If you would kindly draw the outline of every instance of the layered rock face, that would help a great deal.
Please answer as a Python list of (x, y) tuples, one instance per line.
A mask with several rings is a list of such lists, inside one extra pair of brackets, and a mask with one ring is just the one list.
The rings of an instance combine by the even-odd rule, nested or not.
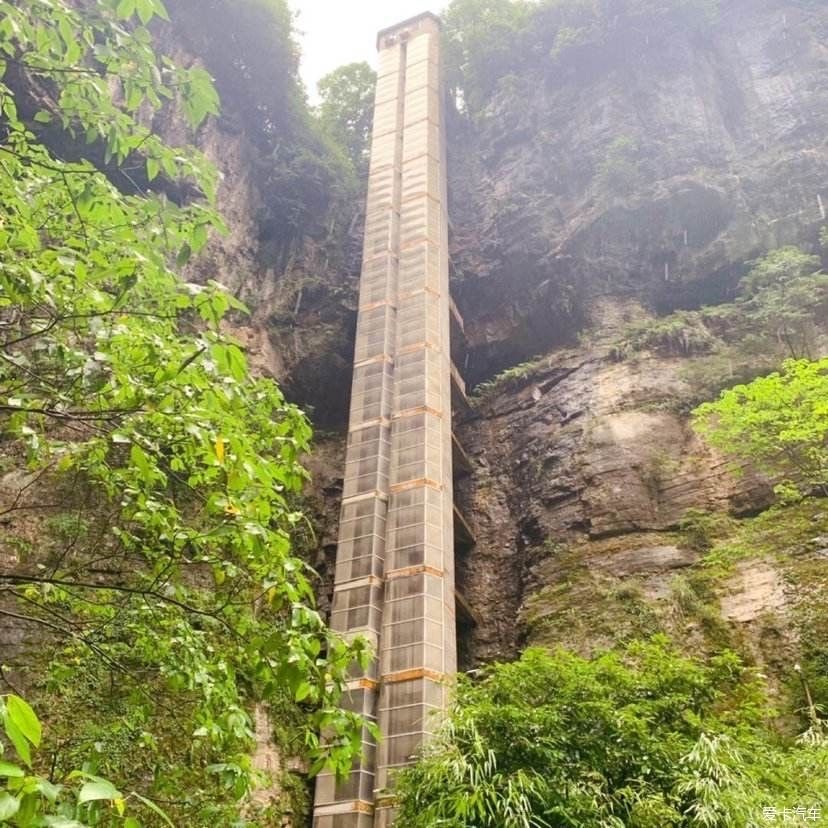
[[(475, 530), (477, 545), (462, 562), (460, 582), (470, 602), (481, 610), (482, 619), (467, 642), (470, 662), (508, 656), (533, 637), (529, 622), (535, 594), (546, 588), (567, 583), (573, 567), (598, 567), (621, 581), (649, 574), (659, 574), (652, 597), (659, 597), (670, 575), (695, 563), (699, 556), (662, 535), (675, 529), (689, 509), (745, 515), (771, 503), (771, 489), (766, 481), (746, 470), (734, 475), (732, 462), (712, 452), (694, 432), (676, 403), (691, 391), (683, 373), (686, 360), (646, 355), (631, 361), (615, 362), (605, 341), (557, 351), (524, 378), (479, 404), (458, 433), (477, 467), (475, 473), (459, 484), (458, 502)], [(580, 597), (589, 604), (600, 603), (602, 596), (588, 591)]]
[[(541, 353), (521, 378), (500, 382), (465, 420), (460, 435), (478, 468), (460, 487), (459, 501), (477, 535), (477, 545), (461, 564), (460, 585), (483, 617), (464, 644), (468, 663), (509, 656), (527, 642), (561, 643), (587, 650), (643, 628), (604, 618), (606, 628), (566, 630), (566, 610), (581, 603), (585, 616), (611, 592), (633, 583), (637, 595), (618, 598), (620, 606), (659, 604), (675, 575), (690, 572), (699, 557), (673, 532), (690, 509), (743, 516), (770, 504), (771, 486), (750, 473), (735, 474), (729, 461), (710, 452), (689, 425), (694, 373), (704, 360), (643, 354), (618, 362), (611, 345), (631, 320), (731, 299), (748, 261), (772, 248), (794, 243), (816, 253), (828, 183), (828, 11), (818, 4), (742, 0), (724, 5), (719, 22), (704, 34), (676, 29), (658, 38), (635, 31), (601, 55), (592, 51), (560, 73), (538, 65), (512, 79), (473, 124), (457, 122), (451, 158), (454, 288), (468, 334), (467, 376), (477, 381)], [(739, 578), (769, 582), (746, 612), (732, 609), (725, 594), (722, 613), (736, 623), (783, 610), (779, 572), (768, 562), (756, 562), (723, 588), (740, 598)]]

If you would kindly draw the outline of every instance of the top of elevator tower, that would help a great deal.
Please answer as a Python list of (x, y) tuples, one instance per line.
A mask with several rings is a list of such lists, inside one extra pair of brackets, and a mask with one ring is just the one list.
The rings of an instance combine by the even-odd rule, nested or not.
[(436, 14), (427, 11), (407, 19), (392, 26), (379, 30), (377, 37), (377, 50), (385, 48), (394, 44), (400, 39), (406, 39), (418, 33), (426, 31), (437, 33), (441, 30), (441, 20)]

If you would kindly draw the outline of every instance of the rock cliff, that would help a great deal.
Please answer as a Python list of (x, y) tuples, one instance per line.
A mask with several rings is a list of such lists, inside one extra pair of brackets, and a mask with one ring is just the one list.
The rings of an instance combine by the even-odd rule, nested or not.
[[(684, 309), (730, 301), (753, 258), (788, 243), (818, 254), (828, 186), (828, 14), (820, 4), (740, 0), (723, 6), (717, 23), (702, 31), (680, 26), (620, 31), (608, 47), (587, 47), (563, 64), (537, 57), (521, 64), (473, 117), (455, 114), (449, 128), (453, 290), (466, 324), (466, 351), (459, 356), (468, 383), (484, 381), (512, 367), (469, 412), (458, 414), (460, 436), (477, 469), (458, 484), (458, 501), (475, 532), (477, 544), (460, 562), (459, 584), (481, 619), (462, 644), (467, 664), (512, 655), (526, 642), (563, 643), (583, 650), (661, 628), (694, 639), (674, 612), (684, 580), (704, 581), (701, 554), (679, 529), (688, 514), (752, 516), (772, 503), (770, 483), (712, 453), (689, 427), (688, 411), (705, 396), (703, 376), (719, 371), (718, 388), (736, 379), (731, 365), (697, 354), (647, 351), (618, 361), (616, 345), (628, 326)], [(696, 583), (713, 634), (741, 640), (744, 623), (768, 615), (780, 618), (785, 642), (797, 641), (788, 594), (799, 576), (766, 557), (767, 545), (754, 541), (755, 560), (713, 585)], [(818, 513), (814, 524), (805, 516), (801, 533), (824, 530)]]
[[(671, 348), (645, 338), (629, 348), (631, 328), (643, 329), (679, 311), (732, 302), (753, 259), (788, 244), (828, 260), (819, 236), (828, 221), (828, 7), (819, 0), (726, 0), (716, 21), (702, 28), (666, 22), (616, 27), (607, 39), (576, 45), (562, 61), (542, 38), (505, 73), (473, 114), (459, 100), (449, 101), (448, 136), (453, 295), (465, 322), (465, 342), (457, 343), (455, 359), (474, 395), (455, 415), (457, 436), (471, 459), (472, 472), (458, 480), (455, 498), (476, 539), (458, 560), (458, 587), (477, 617), (459, 643), (464, 668), (515, 655), (525, 644), (564, 645), (583, 652), (663, 630), (694, 651), (733, 645), (766, 669), (778, 688), (799, 689), (790, 666), (801, 659), (818, 701), (828, 704), (828, 623), (820, 609), (828, 599), (828, 508), (813, 500), (774, 513), (772, 482), (712, 451), (691, 428), (690, 409), (734, 381), (774, 366), (783, 352), (760, 353), (734, 335), (722, 351), (679, 319)], [(216, 76), (224, 114), (201, 128), (195, 141), (222, 172), (219, 199), (229, 230), (185, 269), (188, 280), (216, 279), (238, 292), (252, 310), (231, 323), (257, 371), (278, 378), (288, 397), (304, 406), (318, 429), (307, 502), (317, 527), (307, 555), (319, 573), (321, 605), (327, 609), (341, 490), (361, 243), (362, 197), (324, 144), (292, 110), (291, 92), (269, 87), (267, 48), (245, 50), (250, 62), (228, 60), (226, 3), (208, 0), (211, 16), (194, 0), (173, 5), (173, 24), (158, 33), (181, 64), (202, 63)], [(37, 647), (43, 631), (11, 623), (0, 631), (0, 651)], [(181, 123), (156, 124), (171, 140), (188, 140)], [(820, 318), (815, 347), (825, 354), (828, 319)], [(0, 475), (0, 494), (26, 482)], [(260, 762), (278, 762), (265, 749)]]
[[(788, 243), (817, 253), (828, 193), (828, 14), (821, 4), (791, 0), (738, 0), (723, 5), (717, 22), (701, 30), (679, 23), (617, 30), (608, 43), (585, 45), (561, 62), (541, 50), (515, 67), (473, 117), (455, 112), (448, 121), (453, 291), (465, 321), (467, 340), (458, 360), (470, 386), (532, 359), (516, 379), (496, 384), (470, 412), (459, 414), (459, 433), (477, 468), (458, 485), (458, 500), (476, 533), (476, 546), (460, 562), (460, 584), (481, 618), (463, 645), (467, 662), (513, 654), (526, 641), (556, 639), (537, 630), (572, 600), (572, 572), (593, 571), (608, 582), (575, 585), (577, 600), (597, 606), (608, 591), (648, 582), (644, 592), (657, 602), (674, 574), (687, 571), (698, 557), (675, 531), (689, 510), (750, 516), (771, 503), (770, 486), (749, 473), (734, 477), (727, 460), (711, 453), (689, 427), (687, 411), (700, 398), (694, 377), (706, 367), (704, 356), (647, 352), (618, 362), (614, 347), (628, 324), (687, 308), (729, 301), (753, 258)], [(325, 209), (289, 241), (276, 243), (262, 207), (271, 196), (257, 179), (250, 136), (230, 98), (223, 121), (201, 137), (202, 145), (220, 166), (231, 235), (212, 244), (208, 258), (194, 265), (199, 274), (217, 274), (251, 302), (253, 313), (236, 331), (261, 369), (277, 377), (326, 432), (313, 465), (321, 532), (316, 564), (324, 572), (334, 552), (341, 446), (347, 408), (361, 222), (358, 206), (326, 224)], [(613, 640), (611, 628), (558, 639), (584, 648)], [(767, 598), (772, 611), (778, 589)], [(705, 370), (727, 370), (718, 362)]]
[[(480, 381), (515, 363), (463, 420), (459, 435), (478, 467), (460, 484), (458, 500), (476, 533), (477, 545), (461, 563), (459, 583), (483, 618), (465, 643), (468, 662), (512, 655), (524, 643), (562, 644), (585, 649), (663, 628), (687, 638), (686, 623), (677, 624), (673, 604), (685, 578), (705, 581), (698, 553), (678, 529), (688, 512), (742, 516), (758, 513), (772, 501), (769, 483), (711, 453), (689, 427), (688, 414), (705, 371), (728, 372), (728, 366), (691, 353), (662, 355), (645, 349), (632, 360), (617, 361), (613, 346), (629, 324), (674, 311), (729, 301), (751, 260), (768, 250), (792, 243), (818, 253), (828, 181), (827, 10), (815, 4), (746, 0), (727, 4), (710, 30), (628, 31), (600, 55), (589, 51), (562, 68), (537, 61), (507, 80), (473, 121), (456, 119), (450, 144), (455, 297), (467, 323), (466, 377)], [(713, 630), (741, 641), (745, 623), (764, 617), (779, 620), (790, 661), (798, 652), (790, 596), (802, 588), (802, 574), (766, 558), (767, 546), (755, 537), (737, 574), (703, 586), (707, 608), (725, 620)], [(789, 549), (809, 533), (825, 531), (819, 512), (774, 547)]]

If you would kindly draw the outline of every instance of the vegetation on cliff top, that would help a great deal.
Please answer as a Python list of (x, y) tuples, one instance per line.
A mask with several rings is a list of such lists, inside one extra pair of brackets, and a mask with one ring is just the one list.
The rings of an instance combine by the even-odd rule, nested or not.
[[(353, 160), (354, 132), (345, 125), (331, 123), (324, 106), (321, 116), (310, 108), (298, 71), (300, 53), (288, 0), (179, 0), (168, 5), (174, 28), (174, 39), (188, 47), (212, 75), (222, 102), (221, 125), (229, 134), (243, 133), (249, 153), (244, 159), (261, 205), (256, 223), (260, 256), (264, 264), (282, 270), (309, 237), (323, 244), (332, 263), (343, 263), (348, 232), (361, 191), (360, 170)], [(341, 106), (336, 115), (347, 115)]]
[(631, 325), (614, 348), (613, 355), (619, 359), (637, 351), (650, 350), (664, 356), (687, 356), (727, 350), (736, 362), (739, 355), (754, 355), (759, 368), (769, 367), (783, 359), (813, 358), (818, 353), (818, 341), (828, 319), (828, 275), (821, 270), (820, 258), (793, 245), (773, 250), (748, 265), (746, 274), (738, 283), (735, 300), (694, 310), (679, 311), (667, 316)]
[(376, 74), (366, 62), (346, 64), (325, 76), (317, 83), (321, 99), (319, 116), (323, 129), (327, 131), (339, 145), (345, 148), (354, 169), (360, 177), (367, 176), (370, 136), (373, 118), (374, 92)]
[(607, 60), (611, 42), (625, 40), (643, 41), (645, 30), (653, 36), (671, 27), (704, 27), (715, 19), (719, 6), (718, 0), (574, 0), (452, 0), (444, 17), (448, 84), (461, 92), (464, 106), (471, 115), (481, 114), (500, 86), (507, 90), (510, 75), (522, 71), (531, 60), (555, 73), (565, 68)]

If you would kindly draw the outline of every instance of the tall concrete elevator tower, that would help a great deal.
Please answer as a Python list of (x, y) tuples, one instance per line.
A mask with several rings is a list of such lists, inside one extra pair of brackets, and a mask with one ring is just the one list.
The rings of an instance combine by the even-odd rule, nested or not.
[(437, 723), (435, 715), (447, 705), (445, 679), (456, 671), (451, 406), (452, 380), (445, 154), (438, 18), (428, 12), (378, 33), (379, 56), (345, 474), (338, 543), (331, 627), (347, 636), (363, 635), (374, 643), (379, 660), (350, 683), (350, 706), (378, 722), (382, 737), (378, 745), (364, 733), (365, 756), (342, 785), (331, 774), (321, 774), (317, 781), (313, 828), (382, 828), (393, 823), (393, 799), (386, 795), (394, 770), (405, 765)]

